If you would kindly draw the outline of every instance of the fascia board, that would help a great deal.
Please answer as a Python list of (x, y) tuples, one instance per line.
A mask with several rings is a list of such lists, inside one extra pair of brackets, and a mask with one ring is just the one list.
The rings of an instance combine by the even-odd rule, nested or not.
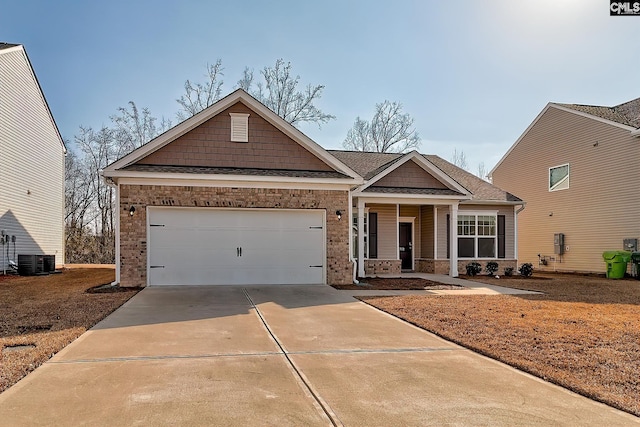
[(207, 182), (214, 186), (216, 182), (226, 181), (241, 182), (249, 182), (255, 185), (263, 182), (268, 183), (309, 183), (335, 185), (342, 185), (351, 189), (354, 184), (354, 180), (350, 179), (326, 178), (283, 177), (223, 174), (225, 175), (215, 174), (166, 173), (126, 171), (110, 171), (104, 170), (99, 173), (105, 178), (111, 178), (117, 181), (124, 179), (130, 178), (134, 179), (138, 178), (154, 180), (160, 183), (162, 180), (173, 181), (184, 181)]
[(373, 193), (369, 193), (366, 196), (361, 194), (360, 195), (352, 194), (353, 199), (361, 200), (370, 204), (402, 204), (425, 205), (433, 205), (450, 204), (454, 202), (459, 203), (463, 202), (464, 198), (452, 196), (440, 196), (432, 198), (416, 197), (416, 195), (402, 195), (394, 194), (392, 198), (388, 194)]
[(117, 179), (118, 185), (137, 185), (160, 186), (166, 186), (170, 187), (175, 186), (206, 187), (239, 188), (244, 188), (285, 189), (320, 190), (342, 191), (349, 192), (351, 188), (343, 183), (337, 183), (298, 181), (293, 182), (289, 181), (269, 181), (255, 182), (229, 179), (211, 180), (179, 179), (162, 179), (138, 177), (127, 177)]

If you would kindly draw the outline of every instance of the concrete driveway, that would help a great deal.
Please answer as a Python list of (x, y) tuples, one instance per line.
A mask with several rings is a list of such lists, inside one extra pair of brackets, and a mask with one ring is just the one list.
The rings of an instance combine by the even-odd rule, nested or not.
[(0, 425), (71, 425), (75, 426), (176, 425), (230, 426), (234, 425), (351, 426), (471, 425), (514, 426), (640, 425), (638, 418), (577, 395), (462, 348), (357, 301), (345, 293), (326, 286), (293, 286), (243, 287), (219, 286), (215, 287), (157, 287), (144, 290), (49, 361), (0, 396)]

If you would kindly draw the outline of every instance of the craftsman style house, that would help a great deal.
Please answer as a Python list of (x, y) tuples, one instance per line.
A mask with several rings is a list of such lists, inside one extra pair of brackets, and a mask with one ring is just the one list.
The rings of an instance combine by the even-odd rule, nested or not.
[(403, 154), (326, 151), (244, 91), (240, 89), (105, 168), (102, 176), (117, 189), (119, 210), (117, 230), (117, 280), (122, 286), (177, 284), (348, 284), (356, 277), (409, 270), (456, 275), (471, 260), (498, 260), (501, 269), (517, 265), (515, 224), (523, 201), (435, 156), (422, 155), (414, 151)]

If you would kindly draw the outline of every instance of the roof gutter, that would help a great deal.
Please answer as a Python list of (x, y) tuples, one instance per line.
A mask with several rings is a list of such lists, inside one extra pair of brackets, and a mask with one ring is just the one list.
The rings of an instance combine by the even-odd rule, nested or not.
[(631, 135), (634, 137), (640, 137), (640, 128), (636, 129), (631, 131)]

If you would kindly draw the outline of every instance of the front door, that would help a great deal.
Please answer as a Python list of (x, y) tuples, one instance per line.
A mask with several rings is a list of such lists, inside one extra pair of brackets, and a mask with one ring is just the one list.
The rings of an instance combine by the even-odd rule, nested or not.
[(401, 268), (404, 270), (413, 270), (412, 239), (412, 223), (399, 223), (399, 247), (401, 263)]

